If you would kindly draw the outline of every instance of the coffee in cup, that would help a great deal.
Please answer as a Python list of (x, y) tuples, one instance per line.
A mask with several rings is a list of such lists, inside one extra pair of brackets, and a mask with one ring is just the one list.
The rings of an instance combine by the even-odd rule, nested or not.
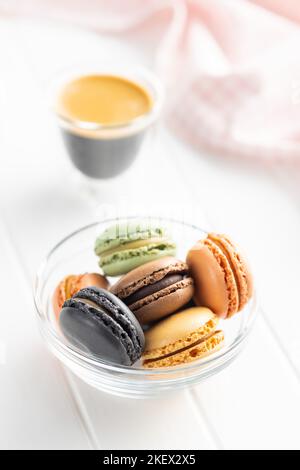
[(128, 168), (138, 154), (148, 129), (157, 117), (158, 107), (158, 94), (152, 82), (148, 81), (148, 85), (127, 77), (108, 74), (93, 74), (76, 77), (65, 83), (59, 91), (56, 104), (56, 113), (59, 119), (64, 142), (71, 159), (76, 168), (86, 175), (92, 178), (109, 178), (115, 176)]

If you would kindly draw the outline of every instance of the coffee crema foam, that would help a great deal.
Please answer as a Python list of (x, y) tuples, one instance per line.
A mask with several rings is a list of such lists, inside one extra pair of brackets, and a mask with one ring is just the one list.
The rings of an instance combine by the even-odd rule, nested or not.
[(113, 125), (124, 124), (144, 115), (150, 111), (153, 105), (153, 101), (148, 91), (138, 84), (122, 77), (111, 75), (86, 75), (73, 80), (65, 85), (62, 89), (57, 101), (57, 113), (70, 120), (92, 123), (102, 125)]

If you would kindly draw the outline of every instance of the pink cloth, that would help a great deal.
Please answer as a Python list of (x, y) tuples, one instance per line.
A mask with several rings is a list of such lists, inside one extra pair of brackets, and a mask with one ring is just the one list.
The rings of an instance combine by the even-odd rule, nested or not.
[(196, 146), (218, 154), (232, 156), (268, 164), (281, 164), (300, 168), (300, 62), (298, 56), (300, 49), (300, 17), (299, 0), (105, 0), (6, 0), (0, 0), (0, 12), (62, 19), (98, 31), (110, 32), (135, 39), (138, 45), (150, 40), (156, 51), (156, 70), (167, 86), (167, 115), (171, 126), (180, 135)]

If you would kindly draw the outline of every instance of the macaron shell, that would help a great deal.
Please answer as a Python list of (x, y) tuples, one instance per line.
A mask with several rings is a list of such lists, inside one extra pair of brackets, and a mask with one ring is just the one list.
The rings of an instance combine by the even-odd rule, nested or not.
[(89, 287), (81, 290), (81, 291), (74, 295), (73, 299), (78, 299), (78, 298), (90, 300), (104, 308), (110, 316), (113, 319), (120, 325), (129, 337), (135, 346), (135, 348), (143, 350), (145, 345), (145, 340), (143, 331), (135, 316), (125, 304), (115, 295), (103, 289), (96, 287)]
[(186, 278), (181, 281), (176, 283), (145, 298), (129, 306), (141, 324), (146, 325), (152, 322), (165, 317), (176, 311), (188, 303), (193, 296), (194, 290), (193, 280), (190, 278)]
[(174, 256), (176, 253), (176, 245), (172, 243), (162, 243), (164, 244), (150, 245), (133, 250), (124, 250), (110, 255), (106, 257), (102, 257), (99, 263), (100, 266), (106, 275), (111, 276), (117, 276), (125, 274), (142, 265), (163, 257), (170, 256)]
[(144, 360), (158, 358), (173, 353), (188, 347), (209, 336), (216, 330), (219, 319), (212, 311), (204, 307), (193, 307), (172, 315), (156, 324), (145, 333), (146, 344), (143, 356)]
[(169, 273), (179, 273), (189, 270), (186, 263), (171, 256), (167, 256), (145, 264), (129, 272), (125, 275), (111, 287), (110, 291), (117, 295), (122, 299), (131, 295), (139, 289), (148, 285), (153, 284), (160, 280)]
[(228, 297), (228, 308), (226, 316), (231, 316), (238, 312), (239, 308), (239, 293), (237, 283), (234, 274), (227, 256), (219, 246), (208, 238), (203, 243), (210, 249), (224, 274), (225, 282), (227, 287)]
[[(238, 286), (239, 302), (238, 311), (240, 311), (246, 304), (252, 295), (253, 291), (253, 284), (251, 272), (245, 259), (241, 253), (227, 237), (223, 235), (213, 234), (209, 234), (208, 238), (210, 239), (220, 247), (227, 256), (236, 280), (237, 288)], [(232, 314), (228, 314), (228, 317), (232, 316)]]
[(109, 289), (109, 283), (105, 276), (98, 273), (86, 273), (82, 274), (74, 275), (69, 275), (64, 278), (58, 285), (55, 290), (53, 294), (52, 301), (54, 311), (56, 318), (58, 318), (62, 307), (65, 301), (70, 298), (75, 294), (82, 289), (86, 287), (93, 286), (99, 287), (105, 289)]
[(139, 221), (130, 221), (123, 223), (113, 225), (107, 228), (97, 239), (95, 245), (95, 254), (100, 255), (106, 251), (117, 248), (124, 245), (129, 242), (152, 238), (164, 238), (169, 237), (168, 231), (163, 227), (154, 225), (153, 221), (140, 219)]
[(87, 353), (91, 353), (100, 358), (125, 365), (130, 365), (131, 363), (127, 350), (128, 345), (124, 346), (124, 341), (118, 340), (123, 331), (119, 331), (119, 338), (116, 333), (117, 327), (109, 318), (105, 323), (99, 319), (96, 315), (87, 314), (79, 309), (71, 307), (64, 307), (60, 316), (60, 326), (65, 336), (71, 343)]
[(52, 301), (54, 312), (57, 319), (61, 309), (64, 302), (69, 298), (71, 298), (74, 293), (78, 290), (80, 290), (80, 282), (83, 276), (82, 273), (78, 275), (69, 275), (64, 278), (60, 282), (57, 286), (53, 294)]
[(52, 304), (54, 313), (56, 318), (58, 319), (59, 315), (60, 312), (63, 304), (66, 299), (63, 298), (63, 293), (61, 285), (61, 283), (57, 285), (54, 291), (52, 298)]
[(111, 293), (103, 289), (95, 287), (88, 287), (81, 290), (70, 299), (64, 303), (59, 319), (59, 323), (64, 336), (73, 344), (84, 350), (96, 355), (103, 359), (125, 365), (130, 365), (137, 361), (141, 356), (144, 348), (145, 341), (142, 329), (134, 315), (123, 302)]
[(221, 349), (224, 343), (224, 333), (221, 331), (217, 331), (211, 336), (197, 345), (194, 345), (189, 348), (175, 354), (153, 361), (148, 362), (146, 361), (142, 363), (145, 368), (158, 368), (176, 366), (189, 363), (190, 362), (201, 359)]
[(246, 279), (248, 291), (248, 300), (252, 297), (254, 290), (254, 283), (251, 268), (248, 261), (246, 257), (243, 253), (239, 248), (237, 249), (236, 247), (229, 238), (224, 235), (223, 236), (224, 240), (225, 240), (231, 245), (234, 250), (236, 254), (236, 256), (241, 266), (241, 268), (244, 274), (243, 274)]
[(194, 300), (197, 305), (206, 307), (212, 310), (217, 315), (223, 318), (226, 317), (229, 305), (229, 296), (224, 272), (211, 250), (201, 242), (199, 242), (188, 252), (187, 261), (191, 274), (194, 280), (195, 286)]
[(78, 286), (80, 290), (86, 287), (90, 287), (93, 286), (107, 290), (108, 290), (110, 285), (109, 282), (106, 277), (98, 273), (85, 273), (81, 278), (77, 287), (76, 288), (76, 293), (78, 290)]

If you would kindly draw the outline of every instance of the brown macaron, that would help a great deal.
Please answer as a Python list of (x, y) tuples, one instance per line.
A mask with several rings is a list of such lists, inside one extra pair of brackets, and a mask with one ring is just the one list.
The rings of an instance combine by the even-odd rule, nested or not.
[(162, 318), (176, 311), (188, 303), (192, 298), (194, 291), (193, 279), (189, 276), (187, 264), (173, 257), (165, 257), (145, 264), (131, 271), (125, 275), (115, 284), (111, 287), (111, 292), (118, 296), (130, 309), (136, 316), (142, 325), (148, 324), (154, 321)]
[(75, 294), (79, 291), (84, 288), (93, 286), (104, 289), (109, 290), (109, 283), (106, 277), (100, 274), (96, 273), (84, 273), (86, 274), (73, 275), (69, 275), (62, 279), (54, 291), (52, 299), (52, 303), (54, 311), (56, 318), (58, 318), (63, 305), (65, 301), (69, 299)]
[(195, 283), (195, 290), (194, 299), (196, 304), (210, 308), (214, 313), (223, 318), (229, 318), (242, 309), (250, 299), (253, 293), (253, 283), (251, 271), (245, 259), (237, 248), (227, 236), (210, 233), (205, 240), (200, 240), (188, 253), (186, 260)]

